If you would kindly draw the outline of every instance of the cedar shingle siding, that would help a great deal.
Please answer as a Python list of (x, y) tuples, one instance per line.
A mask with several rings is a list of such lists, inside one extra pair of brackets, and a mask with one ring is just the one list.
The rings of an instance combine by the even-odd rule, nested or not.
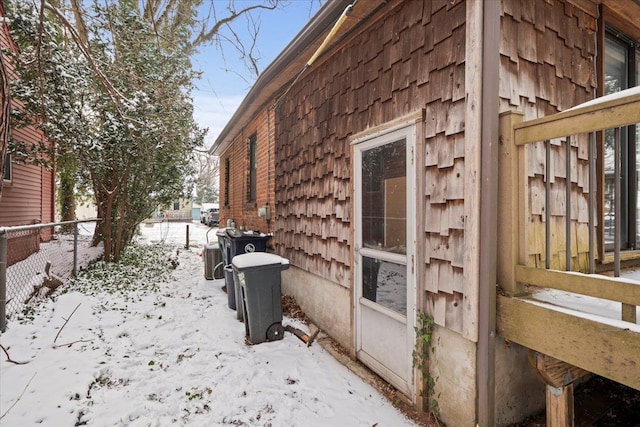
[[(352, 199), (350, 136), (421, 109), (425, 110), (424, 140), (425, 144), (425, 276), (422, 282), (426, 292), (427, 311), (434, 314), (437, 323), (459, 332), (463, 332), (465, 286), (474, 286), (464, 281), (465, 221), (465, 65), (466, 3), (462, 1), (410, 1), (389, 3), (383, 16), (373, 22), (367, 22), (361, 32), (343, 41), (331, 56), (318, 62), (292, 89), (277, 111), (276, 138), (276, 211), (275, 226), (277, 251), (297, 266), (346, 287), (351, 287), (351, 253), (350, 234)], [(521, 109), (527, 118), (542, 116), (567, 108), (592, 98), (594, 93), (595, 17), (563, 1), (538, 1), (504, 0), (502, 6), (500, 58), (500, 110)], [(584, 199), (576, 196), (587, 191), (586, 140), (577, 140), (573, 151), (575, 172), (573, 176), (577, 203), (582, 207)], [(530, 162), (532, 176), (538, 176), (536, 157), (545, 153), (538, 149)], [(531, 204), (540, 224), (539, 201), (533, 200)], [(574, 215), (584, 221), (584, 209), (574, 209)], [(533, 262), (542, 261), (539, 246)]]
[[(351, 254), (350, 234), (352, 202), (351, 153), (348, 137), (369, 128), (383, 124), (396, 118), (426, 108), (429, 135), (435, 158), (435, 175), (442, 174), (450, 184), (444, 190), (433, 186), (424, 197), (438, 204), (437, 214), (450, 208), (455, 213), (463, 204), (462, 177), (463, 159), (454, 160), (454, 153), (464, 154), (462, 136), (464, 129), (464, 72), (465, 2), (431, 2), (411, 1), (393, 3), (381, 19), (367, 24), (363, 32), (346, 41), (325, 62), (317, 64), (291, 91), (279, 109), (276, 130), (276, 206), (278, 214), (275, 227), (278, 251), (295, 265), (347, 287), (351, 286), (350, 260)], [(459, 250), (430, 254), (442, 260), (442, 271), (448, 271), (450, 277), (461, 275)], [(448, 231), (462, 226), (462, 221), (451, 219), (442, 233), (438, 226), (436, 230), (437, 240), (461, 242), (463, 233)], [(427, 167), (427, 175), (434, 172)]]
[[(538, 1), (534, 2), (509, 0), (502, 3), (502, 38), (500, 46), (501, 69), (499, 94), (501, 111), (516, 109), (524, 113), (525, 120), (541, 117), (567, 109), (591, 99), (595, 96), (596, 84), (595, 67), (596, 45), (596, 10), (594, 5), (590, 13), (562, 1)], [(588, 251), (588, 139), (586, 135), (580, 135), (571, 140), (572, 237), (571, 241), (572, 265), (577, 270), (586, 266)], [(544, 191), (545, 155), (544, 142), (527, 147), (526, 166), (529, 177), (530, 196), (527, 203), (530, 220), (527, 225), (527, 244), (530, 266), (545, 267), (544, 219), (545, 211)], [(556, 141), (551, 141), (553, 162), (550, 166), (552, 189), (550, 210), (552, 235), (564, 237), (566, 176), (565, 171), (566, 150)], [(552, 239), (551, 268), (565, 269), (564, 239)]]

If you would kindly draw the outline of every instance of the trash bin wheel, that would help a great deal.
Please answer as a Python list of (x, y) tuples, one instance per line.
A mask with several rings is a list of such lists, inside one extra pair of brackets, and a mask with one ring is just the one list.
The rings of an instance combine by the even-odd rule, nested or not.
[(284, 328), (281, 323), (273, 323), (267, 330), (267, 340), (272, 341), (279, 340), (283, 338), (284, 336)]

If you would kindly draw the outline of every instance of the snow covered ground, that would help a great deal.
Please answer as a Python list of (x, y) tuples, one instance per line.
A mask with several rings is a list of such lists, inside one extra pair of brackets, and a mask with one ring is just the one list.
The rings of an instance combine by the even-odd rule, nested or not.
[[(126, 282), (127, 272), (109, 272), (115, 283), (110, 287), (93, 287), (90, 292), (69, 291), (40, 304), (31, 318), (12, 319), (0, 340), (12, 360), (27, 363), (12, 364), (3, 353), (0, 365), (0, 421), (1, 426), (69, 426), (80, 425), (103, 426), (222, 426), (407, 426), (414, 425), (373, 388), (343, 366), (317, 344), (309, 347), (287, 332), (283, 340), (250, 346), (244, 343), (245, 328), (227, 306), (227, 295), (221, 290), (224, 280), (205, 281), (200, 253), (207, 238), (207, 228), (197, 223), (190, 224), (190, 250), (184, 250), (186, 224), (164, 222), (141, 226), (141, 241), (173, 244), (156, 260), (162, 265), (170, 257), (179, 261), (179, 266), (151, 286), (119, 285)], [(305, 329), (299, 321), (285, 318), (284, 323)], [(215, 240), (215, 230), (208, 234), (209, 241)]]

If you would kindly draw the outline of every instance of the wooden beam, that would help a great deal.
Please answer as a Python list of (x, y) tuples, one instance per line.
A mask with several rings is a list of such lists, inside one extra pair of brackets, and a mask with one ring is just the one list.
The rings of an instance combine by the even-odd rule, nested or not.
[(522, 145), (533, 142), (602, 130), (640, 123), (640, 92), (624, 97), (604, 97), (605, 101), (594, 100), (568, 110), (559, 113), (528, 121), (515, 126), (514, 132), (516, 145)]
[(553, 309), (551, 305), (538, 304), (518, 298), (512, 298), (499, 295), (497, 302), (497, 331), (503, 338), (586, 370), (636, 389), (640, 391), (640, 362), (638, 358), (640, 351), (640, 334), (616, 324), (601, 323), (596, 320), (579, 317)]
[(574, 415), (573, 382), (592, 373), (547, 355), (529, 350), (529, 360), (538, 375), (545, 384), (546, 396), (546, 425), (559, 427), (574, 426)]
[(530, 362), (543, 382), (547, 385), (558, 388), (566, 386), (581, 378), (590, 374), (590, 372), (567, 363), (550, 356), (538, 352), (530, 351), (529, 358)]
[(627, 279), (598, 275), (588, 275), (576, 272), (569, 272), (554, 270), (539, 269), (518, 265), (516, 268), (516, 280), (522, 283), (539, 287), (550, 288), (570, 292), (593, 297), (606, 299), (636, 306), (640, 305), (640, 284), (631, 280)]
[(608, 0), (606, 1), (601, 1), (603, 8), (604, 19), (607, 24), (611, 25), (628, 36), (637, 41), (640, 40), (640, 4), (633, 0)]
[(479, 338), (480, 276), (480, 229), (479, 224), (481, 216), (480, 212), (482, 140), (482, 133), (483, 129), (481, 101), (483, 93), (483, 75), (484, 71), (483, 62), (483, 30), (482, 26), (484, 6), (478, 1), (467, 1), (466, 5), (465, 60), (464, 86), (466, 99), (474, 102), (465, 102), (464, 161), (465, 172), (463, 185), (464, 191), (464, 253), (463, 266), (465, 307), (463, 319), (463, 336), (473, 342), (477, 342)]

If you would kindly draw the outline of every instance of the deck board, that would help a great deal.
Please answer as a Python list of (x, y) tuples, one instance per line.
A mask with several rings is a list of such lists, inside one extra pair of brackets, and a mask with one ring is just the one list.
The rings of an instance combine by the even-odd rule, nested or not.
[(541, 303), (537, 303), (521, 298), (498, 296), (497, 307), (497, 331), (503, 338), (625, 385), (640, 390), (640, 328), (632, 324), (592, 315), (587, 315)]

